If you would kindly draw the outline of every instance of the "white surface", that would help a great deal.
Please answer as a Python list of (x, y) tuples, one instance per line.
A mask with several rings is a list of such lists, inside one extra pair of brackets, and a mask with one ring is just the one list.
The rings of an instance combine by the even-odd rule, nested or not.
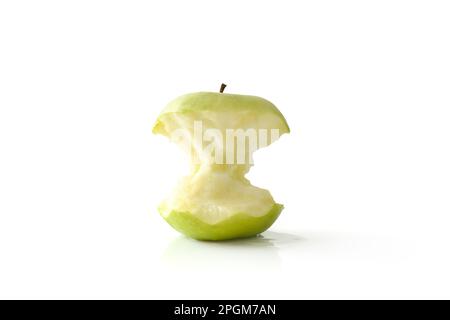
[[(441, 1), (88, 1), (1, 1), (0, 14), (0, 298), (450, 298), (450, 199), (450, 58), (450, 3)], [(258, 152), (250, 177), (255, 185), (269, 188), (277, 201), (285, 204), (285, 211), (272, 229), (260, 238), (229, 243), (202, 243), (182, 238), (157, 215), (156, 205), (169, 192), (185, 165), (176, 147), (150, 133), (152, 123), (165, 103), (180, 94), (193, 91), (217, 91), (222, 81), (228, 84), (227, 92), (261, 95), (277, 104), (287, 118), (293, 132), (272, 146)]]

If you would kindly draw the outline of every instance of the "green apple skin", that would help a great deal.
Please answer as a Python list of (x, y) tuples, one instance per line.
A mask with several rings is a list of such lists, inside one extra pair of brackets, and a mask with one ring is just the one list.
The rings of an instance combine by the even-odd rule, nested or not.
[[(201, 113), (202, 111), (211, 112), (228, 112), (233, 113), (246, 112), (253, 113), (257, 115), (264, 114), (272, 114), (280, 120), (279, 130), (281, 134), (290, 132), (290, 129), (285, 118), (275, 105), (269, 101), (260, 97), (248, 95), (233, 94), (209, 92), (198, 92), (183, 95), (170, 102), (163, 110), (159, 116), (153, 128), (153, 133), (167, 135), (167, 132), (164, 131), (164, 117), (173, 113), (187, 114), (192, 113)], [(249, 121), (253, 120), (251, 117)]]
[(166, 221), (176, 230), (181, 233), (196, 240), (219, 241), (243, 238), (251, 237), (259, 234), (267, 230), (277, 219), (283, 209), (283, 205), (279, 204), (275, 204), (271, 210), (266, 214), (259, 217), (254, 217), (244, 213), (238, 213), (227, 219), (219, 223), (211, 225), (202, 221), (190, 213), (173, 211), (166, 217), (161, 214)]

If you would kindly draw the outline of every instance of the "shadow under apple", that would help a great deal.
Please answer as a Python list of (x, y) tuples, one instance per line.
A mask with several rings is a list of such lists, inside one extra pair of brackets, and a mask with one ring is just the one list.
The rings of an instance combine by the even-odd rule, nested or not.
[(171, 242), (163, 253), (162, 260), (166, 267), (179, 271), (192, 271), (223, 270), (249, 271), (254, 272), (268, 270), (275, 270), (281, 268), (282, 262), (280, 255), (280, 247), (296, 243), (304, 239), (291, 234), (268, 231), (260, 235), (249, 238), (217, 242), (201, 241), (194, 240), (183, 236), (179, 236)]

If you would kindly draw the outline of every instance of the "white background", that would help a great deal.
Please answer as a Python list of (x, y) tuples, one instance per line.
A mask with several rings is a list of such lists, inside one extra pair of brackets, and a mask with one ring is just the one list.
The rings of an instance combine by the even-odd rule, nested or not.
[[(0, 6), (0, 298), (422, 298), (450, 298), (450, 125), (450, 5), (448, 1), (197, 1), (78, 1), (1, 1)], [(274, 102), (285, 115), (293, 132), (255, 155), (256, 165), (248, 175), (254, 184), (270, 189), (275, 199), (286, 207), (275, 225), (260, 238), (224, 243), (203, 243), (183, 238), (169, 227), (155, 209), (187, 167), (181, 152), (162, 137), (151, 135), (151, 127), (162, 107), (178, 95), (194, 91), (217, 91), (222, 81), (228, 84), (227, 92), (258, 95)]]

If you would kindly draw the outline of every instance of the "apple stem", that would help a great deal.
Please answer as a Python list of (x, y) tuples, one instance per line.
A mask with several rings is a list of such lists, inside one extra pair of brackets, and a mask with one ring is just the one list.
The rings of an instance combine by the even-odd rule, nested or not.
[(220, 89), (220, 93), (223, 93), (225, 88), (226, 88), (227, 85), (223, 83), (222, 82)]

